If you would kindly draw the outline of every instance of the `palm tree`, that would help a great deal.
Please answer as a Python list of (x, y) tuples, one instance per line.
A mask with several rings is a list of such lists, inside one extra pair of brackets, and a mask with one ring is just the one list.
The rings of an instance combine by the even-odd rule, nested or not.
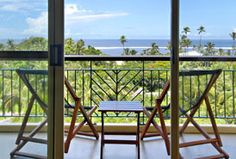
[(224, 56), (225, 53), (223, 49), (221, 47), (218, 51), (218, 52), (220, 56)]
[(184, 27), (182, 33), (184, 33), (186, 35), (191, 32), (189, 27)]
[(191, 32), (189, 27), (184, 27), (182, 33), (184, 34), (181, 36), (180, 47), (181, 51), (183, 46), (185, 48), (185, 52), (187, 52), (188, 48), (191, 44), (192, 43), (190, 39), (189, 40), (187, 35), (189, 35), (187, 34)]
[(137, 53), (138, 52), (134, 49), (132, 49), (128, 52), (130, 52), (130, 55), (136, 55)]
[(206, 31), (205, 30), (204, 26), (200, 26), (197, 30), (200, 37), (199, 44), (199, 45), (201, 49), (202, 41), (202, 35), (201, 34)]
[(73, 39), (72, 38), (68, 38), (66, 39), (65, 40), (65, 44), (64, 51), (65, 49), (65, 54), (75, 54), (76, 52), (76, 45)]
[(80, 39), (76, 44), (76, 54), (81, 55), (82, 55), (84, 50), (85, 50), (85, 44), (84, 40)]
[(144, 49), (142, 53), (140, 54), (143, 55), (160, 55), (160, 50), (158, 44), (155, 42), (154, 41), (151, 45), (151, 47), (147, 49)]
[(192, 43), (192, 41), (186, 37), (188, 36), (186, 35), (182, 35), (181, 38), (180, 45), (182, 50), (182, 47), (185, 48), (185, 54), (188, 50), (188, 48)]
[(12, 40), (8, 39), (7, 42), (7, 48), (10, 50), (15, 50), (16, 47), (14, 43), (14, 40)]
[(120, 41), (123, 47), (123, 52), (125, 50), (124, 46), (125, 42), (127, 42), (126, 38), (123, 34), (120, 38)]
[(192, 43), (192, 41), (185, 36), (183, 34), (183, 37), (181, 39), (181, 46), (185, 48), (185, 53), (187, 53), (189, 47)]
[(1, 51), (4, 50), (4, 44), (0, 43), (0, 49)]
[(234, 56), (235, 54), (235, 44), (236, 36), (236, 32), (232, 32), (231, 34), (230, 32), (230, 35), (233, 41), (232, 50), (233, 48)]
[(153, 42), (151, 45), (150, 51), (150, 55), (159, 55), (160, 54), (159, 45), (158, 47), (157, 43)]
[(211, 42), (208, 42), (206, 46), (205, 44), (206, 50), (206, 55), (211, 55), (212, 56), (214, 52), (214, 50), (215, 44)]

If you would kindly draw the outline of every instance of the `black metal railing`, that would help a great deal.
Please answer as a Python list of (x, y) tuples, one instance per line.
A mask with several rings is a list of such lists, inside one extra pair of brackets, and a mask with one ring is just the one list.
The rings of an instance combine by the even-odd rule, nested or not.
[[(66, 69), (65, 74), (69, 79), (77, 93), (82, 99), (82, 103), (85, 105), (98, 105), (99, 101), (104, 100), (141, 100), (144, 106), (153, 107), (155, 98), (160, 94), (164, 82), (169, 78), (170, 74), (169, 70), (157, 69), (149, 69), (145, 67), (145, 62), (156, 61), (162, 62), (165, 61), (170, 61), (170, 57), (166, 56), (95, 56), (65, 55), (65, 61), (69, 62), (88, 63), (81, 69)], [(14, 69), (0, 69), (0, 117), (23, 117), (30, 98), (30, 93), (16, 74)], [(223, 70), (223, 71), (214, 87), (210, 93), (211, 103), (213, 107), (214, 113), (217, 118), (230, 121), (229, 122), (235, 121), (235, 69), (231, 70)], [(1, 51), (0, 60), (15, 61), (21, 60), (28, 61), (47, 61), (47, 52), (43, 51), (33, 52), (35, 51)], [(180, 62), (217, 62), (236, 62), (236, 57), (208, 57), (202, 56), (200, 57), (180, 57)], [(110, 69), (110, 67), (94, 68), (93, 65), (100, 62), (109, 62), (122, 61), (126, 62), (131, 61), (138, 61), (143, 66), (138, 68), (132, 67), (126, 67), (129, 69), (125, 69), (117, 67)], [(196, 88), (193, 89), (191, 79), (189, 79), (188, 87), (189, 85), (189, 96), (182, 92), (188, 90), (185, 86), (180, 87), (180, 106), (187, 103), (183, 101), (192, 102)], [(44, 116), (37, 103), (36, 103), (32, 114), (30, 115), (37, 117)], [(207, 118), (206, 110), (201, 108), (196, 117), (201, 118)], [(33, 87), (40, 88), (42, 83), (36, 80)], [(45, 88), (43, 93), (39, 91), (47, 101), (47, 91)], [(164, 105), (169, 103), (169, 96), (166, 97)], [(65, 91), (68, 101), (73, 102), (69, 99), (69, 95)], [(114, 116), (120, 116), (124, 114), (116, 114)], [(99, 112), (94, 115), (99, 117)], [(35, 77), (31, 77), (33, 82)], [(132, 117), (132, 115), (128, 115), (128, 117)], [(159, 68), (156, 66), (152, 68)], [(180, 78), (183, 82), (185, 80)]]
[[(87, 106), (94, 105), (99, 105), (99, 102), (103, 100), (137, 100), (142, 102), (144, 106), (153, 107), (155, 99), (160, 93), (162, 91), (162, 87), (165, 81), (169, 79), (170, 73), (168, 69), (129, 68), (126, 69), (122, 68), (115, 68), (111, 69), (105, 68), (93, 68), (92, 67), (85, 69), (66, 69), (65, 74), (78, 95), (82, 98), (82, 104)], [(27, 88), (23, 83), (16, 73), (14, 69), (0, 69), (0, 117), (19, 117), (24, 116), (25, 111), (31, 95)], [(235, 86), (236, 70), (223, 70), (223, 71), (210, 93), (211, 102), (216, 118), (225, 119), (236, 119), (235, 104)], [(186, 105), (186, 101), (191, 103), (194, 99), (194, 91), (198, 90), (198, 87), (193, 87), (193, 80), (196, 86), (198, 86), (199, 79), (194, 81), (192, 78), (180, 79), (180, 105)], [(32, 85), (41, 96), (42, 100), (47, 100), (47, 81), (46, 77), (42, 78), (31, 76), (29, 76)], [(37, 103), (36, 103), (31, 115), (37, 117), (44, 116)], [(196, 117), (201, 118), (207, 118), (206, 109), (200, 109)], [(122, 116), (133, 117), (132, 114), (114, 114), (109, 117), (124, 117)], [(73, 102), (70, 98), (68, 93), (64, 92), (69, 102)], [(166, 96), (165, 103), (166, 105), (170, 101), (169, 96)], [(99, 117), (99, 112), (94, 115)], [(182, 82), (186, 84), (181, 85)]]

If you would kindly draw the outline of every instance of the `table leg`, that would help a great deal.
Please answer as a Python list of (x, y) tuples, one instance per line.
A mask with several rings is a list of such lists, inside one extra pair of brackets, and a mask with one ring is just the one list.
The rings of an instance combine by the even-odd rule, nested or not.
[(105, 113), (101, 112), (101, 121), (102, 125), (101, 130), (101, 146), (100, 159), (103, 159), (103, 153), (104, 139), (104, 114)]
[(137, 116), (137, 134), (136, 138), (138, 151), (138, 159), (140, 159), (140, 139), (139, 135), (140, 129), (139, 131), (140, 119), (140, 114), (138, 111)]

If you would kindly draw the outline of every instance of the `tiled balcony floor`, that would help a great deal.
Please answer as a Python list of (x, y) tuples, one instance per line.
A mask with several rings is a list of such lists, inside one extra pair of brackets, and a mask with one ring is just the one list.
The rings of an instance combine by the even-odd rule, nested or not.
[[(65, 159), (100, 159), (100, 139), (99, 141), (89, 138), (84, 138), (78, 137), (74, 139), (73, 138), (70, 149), (68, 154), (65, 154)], [(163, 141), (159, 139), (151, 138), (141, 142), (141, 159), (166, 159), (171, 158), (167, 156)], [(104, 159), (137, 159), (136, 149), (135, 145), (106, 145), (104, 149)], [(11, 158), (9, 154), (15, 146), (16, 133), (0, 133), (0, 142), (1, 140), (0, 149), (1, 154), (0, 157), (2, 159), (6, 159)], [(190, 147), (192, 148), (185, 148), (181, 150), (182, 155), (187, 159), (195, 158), (200, 157), (207, 154), (211, 155), (216, 153), (212, 146), (208, 144), (209, 145)], [(236, 146), (236, 135), (230, 135), (221, 135), (223, 142), (223, 149), (229, 154), (231, 159), (236, 159), (236, 152), (235, 154)], [(29, 143), (25, 146), (24, 151), (29, 152), (34, 152), (42, 155), (45, 154), (47, 150), (46, 145)], [(196, 134), (192, 135), (188, 134), (183, 139), (188, 141), (197, 139), (202, 137)], [(46, 136), (46, 134), (40, 134), (40, 136)], [(24, 159), (21, 157), (17, 157), (17, 159)], [(124, 136), (121, 137), (125, 138)]]

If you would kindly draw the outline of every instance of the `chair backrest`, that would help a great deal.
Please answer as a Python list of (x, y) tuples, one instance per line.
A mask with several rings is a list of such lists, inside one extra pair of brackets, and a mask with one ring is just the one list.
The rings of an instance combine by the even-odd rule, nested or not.
[[(180, 116), (197, 107), (201, 104), (206, 96), (207, 95), (221, 73), (223, 71), (220, 69), (216, 70), (195, 70), (181, 71), (179, 74), (180, 78), (179, 79), (180, 86), (179, 90), (180, 94)], [(164, 86), (162, 91), (157, 100), (163, 101), (167, 94), (170, 87), (170, 80), (168, 80)], [(162, 106), (163, 111), (167, 111), (165, 115), (168, 118), (170, 113), (167, 110), (170, 108), (170, 104), (166, 106)]]
[[(40, 97), (36, 89), (36, 88), (33, 87), (33, 85), (32, 81), (33, 81), (39, 82), (37, 81), (41, 79), (39, 77), (40, 75), (42, 79), (43, 77), (45, 82), (47, 81), (48, 73), (48, 71), (44, 70), (29, 70), (19, 69), (15, 71), (17, 72), (17, 73), (21, 79), (27, 87), (30, 92), (34, 97), (46, 114), (47, 112), (48, 107), (47, 105), (42, 99), (42, 97)], [(32, 80), (32, 77), (34, 77), (34, 79)]]
[[(208, 94), (210, 90), (223, 70), (219, 69), (217, 70), (198, 70), (184, 71), (180, 72), (180, 79), (183, 81), (179, 82), (182, 84), (182, 88), (186, 87), (185, 85), (185, 81), (187, 77), (189, 80), (188, 87), (190, 88), (186, 90), (188, 91), (184, 91), (184, 89), (180, 90), (182, 95), (182, 100), (184, 100), (188, 101), (189, 103), (187, 109), (184, 105), (186, 104), (179, 104), (183, 106), (181, 107), (180, 108), (181, 114), (184, 114), (189, 111), (197, 107), (201, 104)], [(184, 93), (189, 93), (189, 96), (185, 96), (187, 95)], [(182, 101), (182, 103), (186, 103), (183, 101)]]
[(65, 77), (64, 81), (65, 79), (65, 83), (66, 87), (70, 94), (74, 101), (75, 100), (79, 100), (80, 99), (76, 94), (73, 88), (66, 77)]
[(161, 101), (163, 101), (169, 89), (170, 85), (170, 80), (168, 80), (165, 84), (161, 93), (157, 99)]
[[(31, 82), (36, 81), (36, 82), (41, 79), (40, 78), (39, 76), (43, 76), (45, 79), (46, 82), (48, 78), (48, 71), (46, 70), (31, 70), (19, 69), (15, 71), (17, 72), (17, 73), (21, 79), (27, 87), (28, 89), (35, 98), (45, 112), (47, 112), (48, 107), (46, 103), (42, 100), (42, 97), (40, 97), (37, 91), (38, 88), (34, 88), (33, 83)], [(76, 95), (76, 94), (73, 88), (66, 77), (65, 78), (65, 85), (67, 89), (74, 101), (79, 100), (81, 99)], [(65, 97), (65, 108), (74, 108), (74, 105), (71, 105), (67, 99)]]

